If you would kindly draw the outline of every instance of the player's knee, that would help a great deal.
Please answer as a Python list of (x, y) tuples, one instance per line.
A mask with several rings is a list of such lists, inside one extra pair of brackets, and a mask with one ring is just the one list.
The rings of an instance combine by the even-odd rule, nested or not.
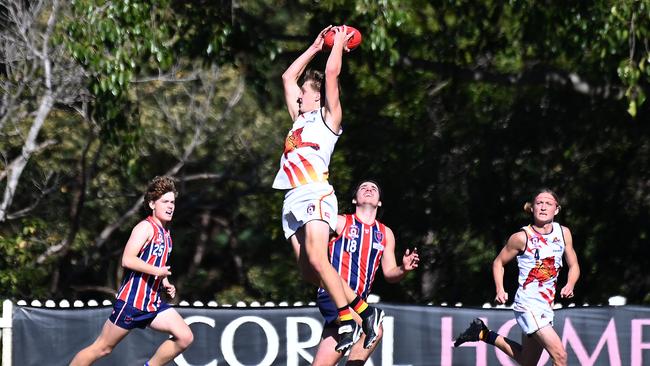
[(326, 264), (327, 265), (331, 267), (331, 265), (328, 260), (323, 261), (323, 258), (320, 256), (314, 256), (309, 258), (309, 263), (311, 267), (315, 273), (320, 274), (324, 272)]
[(193, 333), (188, 328), (188, 331), (184, 332), (177, 337), (176, 341), (177, 345), (183, 349), (184, 349), (188, 348), (193, 342), (194, 338)]
[(95, 348), (95, 352), (97, 356), (102, 357), (104, 357), (110, 354), (114, 348), (114, 346), (109, 344), (98, 344)]

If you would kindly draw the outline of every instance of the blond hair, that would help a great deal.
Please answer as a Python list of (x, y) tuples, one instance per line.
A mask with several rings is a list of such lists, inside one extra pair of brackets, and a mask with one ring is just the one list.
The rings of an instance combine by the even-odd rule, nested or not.
[(555, 199), (558, 209), (561, 207), (559, 198), (555, 192), (547, 188), (543, 188), (537, 191), (536, 191), (529, 201), (525, 202), (523, 208), (526, 213), (531, 213), (533, 212), (533, 208), (534, 202), (537, 196), (543, 193), (547, 193), (549, 194)]

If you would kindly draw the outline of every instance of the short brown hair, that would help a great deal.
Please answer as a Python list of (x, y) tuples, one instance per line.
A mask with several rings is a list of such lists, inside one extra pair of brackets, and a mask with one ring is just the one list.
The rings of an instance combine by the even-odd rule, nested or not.
[(177, 193), (175, 186), (174, 179), (168, 176), (157, 176), (152, 179), (147, 188), (144, 195), (144, 202), (147, 203), (158, 200), (160, 197), (169, 192), (173, 192), (176, 197)]

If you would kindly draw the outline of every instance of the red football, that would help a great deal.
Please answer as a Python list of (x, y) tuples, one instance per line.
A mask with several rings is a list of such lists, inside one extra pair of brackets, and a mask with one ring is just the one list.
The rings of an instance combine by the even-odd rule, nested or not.
[[(353, 27), (348, 25), (347, 28), (347, 34), (353, 33), (353, 36), (349, 40), (347, 46), (350, 51), (356, 48), (361, 44), (362, 40), (362, 36), (359, 30)], [(334, 28), (339, 28), (343, 26), (336, 26), (338, 27), (333, 27), (325, 34), (324, 41), (324, 48), (328, 50), (332, 48), (334, 43), (334, 37), (335, 33)]]

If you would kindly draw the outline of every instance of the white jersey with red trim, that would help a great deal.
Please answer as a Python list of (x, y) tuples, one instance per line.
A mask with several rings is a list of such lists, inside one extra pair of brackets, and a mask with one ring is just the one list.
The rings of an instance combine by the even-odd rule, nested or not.
[(273, 189), (291, 189), (306, 184), (316, 182), (326, 182), (328, 178), (328, 168), (334, 147), (340, 135), (341, 131), (337, 134), (332, 131), (326, 123), (322, 114), (322, 107), (312, 111), (300, 114), (295, 120), (291, 129), (286, 137), (284, 151), (281, 157), (280, 168), (273, 182)]
[(565, 241), (561, 225), (557, 223), (552, 223), (552, 230), (547, 234), (542, 234), (538, 232), (530, 225), (522, 228), (527, 237), (525, 250), (517, 257), (519, 269), (519, 287), (516, 294), (513, 306), (514, 311), (530, 311), (534, 309), (552, 309), (556, 291), (557, 278), (562, 265), (562, 259), (565, 248)]

